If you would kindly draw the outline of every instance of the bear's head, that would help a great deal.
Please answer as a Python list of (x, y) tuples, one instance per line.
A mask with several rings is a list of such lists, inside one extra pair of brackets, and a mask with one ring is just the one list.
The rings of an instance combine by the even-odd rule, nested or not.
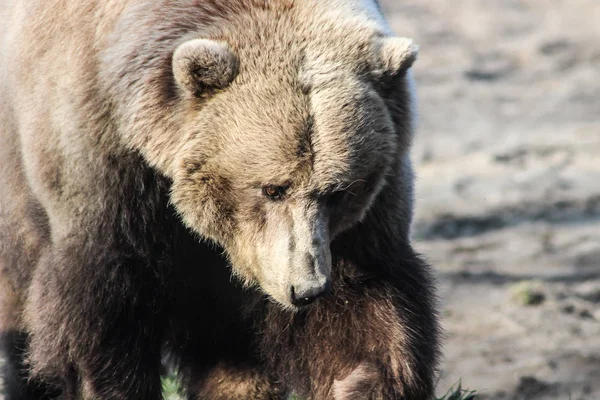
[(230, 259), (234, 272), (248, 284), (259, 284), (264, 291), (284, 306), (292, 309), (306, 304), (329, 289), (332, 268), (330, 246), (336, 236), (360, 222), (382, 189), (400, 155), (405, 153), (410, 141), (411, 106), (409, 84), (406, 72), (416, 57), (416, 46), (408, 39), (392, 37), (374, 19), (341, 17), (333, 10), (317, 14), (313, 9), (292, 8), (282, 11), (264, 9), (229, 20), (227, 28), (184, 40), (173, 53), (172, 68), (187, 132), (174, 163), (172, 200), (186, 224), (203, 237), (221, 244)]

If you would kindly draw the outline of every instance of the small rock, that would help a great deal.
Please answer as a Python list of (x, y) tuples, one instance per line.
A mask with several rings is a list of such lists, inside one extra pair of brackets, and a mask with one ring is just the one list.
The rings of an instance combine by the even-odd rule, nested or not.
[(555, 391), (556, 384), (550, 384), (546, 382), (539, 380), (532, 376), (522, 376), (516, 389), (516, 393), (522, 396), (523, 399), (531, 399), (541, 395), (547, 394), (551, 392)]
[(590, 311), (586, 309), (579, 312), (579, 316), (583, 319), (594, 319), (594, 318)]
[(516, 69), (516, 65), (514, 61), (504, 54), (498, 53), (493, 53), (479, 56), (474, 60), (473, 66), (469, 70), (465, 71), (464, 75), (467, 79), (475, 81), (494, 81), (507, 76)]
[(563, 39), (557, 39), (559, 40), (549, 41), (544, 43), (538, 48), (541, 54), (549, 56), (561, 53), (570, 48), (571, 44), (567, 40)]
[(575, 312), (575, 308), (574, 306), (569, 304), (570, 305), (566, 305), (561, 308), (561, 312), (565, 313), (566, 314), (572, 314)]

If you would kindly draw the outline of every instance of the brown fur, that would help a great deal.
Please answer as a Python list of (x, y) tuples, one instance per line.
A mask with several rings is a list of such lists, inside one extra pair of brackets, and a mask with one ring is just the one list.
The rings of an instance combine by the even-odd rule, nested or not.
[[(10, 0), (4, 5), (0, 33), (0, 231), (0, 326), (9, 379), (8, 398), (75, 398), (160, 399), (161, 360), (168, 353), (190, 397), (277, 399), (292, 391), (317, 399), (431, 399), (438, 349), (434, 296), (428, 267), (414, 253), (408, 240), (412, 211), (412, 173), (408, 152), (412, 135), (412, 106), (408, 70), (416, 56), (416, 48), (405, 39), (391, 38), (376, 6), (368, 1), (163, 0), (155, 2), (116, 0), (101, 2)], [(332, 294), (299, 311), (289, 304), (289, 284), (316, 274), (332, 282)], [(282, 201), (266, 200), (261, 190), (266, 184), (287, 188)], [(246, 286), (231, 280), (228, 264)], [(205, 39), (200, 48), (188, 45), (192, 39)]]

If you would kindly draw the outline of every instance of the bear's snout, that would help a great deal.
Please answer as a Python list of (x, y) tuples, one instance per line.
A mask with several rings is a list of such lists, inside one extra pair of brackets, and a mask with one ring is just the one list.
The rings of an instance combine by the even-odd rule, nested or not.
[(307, 306), (312, 303), (318, 298), (326, 295), (331, 292), (331, 285), (330, 280), (325, 278), (325, 279), (303, 281), (290, 287), (290, 301), (294, 306), (299, 307)]

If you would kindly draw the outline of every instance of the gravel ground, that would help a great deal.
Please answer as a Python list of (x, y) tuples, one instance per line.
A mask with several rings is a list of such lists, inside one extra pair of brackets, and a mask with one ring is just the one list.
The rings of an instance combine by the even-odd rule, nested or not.
[(414, 69), (419, 97), (420, 127), (415, 141), (414, 158), (417, 168), (417, 213), (414, 230), (417, 246), (430, 260), (438, 272), (446, 340), (440, 390), (461, 379), (464, 385), (478, 390), (482, 399), (600, 399), (600, 78), (600, 2), (593, 0), (486, 0), (381, 0), (391, 25), (398, 34), (412, 37), (422, 48)]

